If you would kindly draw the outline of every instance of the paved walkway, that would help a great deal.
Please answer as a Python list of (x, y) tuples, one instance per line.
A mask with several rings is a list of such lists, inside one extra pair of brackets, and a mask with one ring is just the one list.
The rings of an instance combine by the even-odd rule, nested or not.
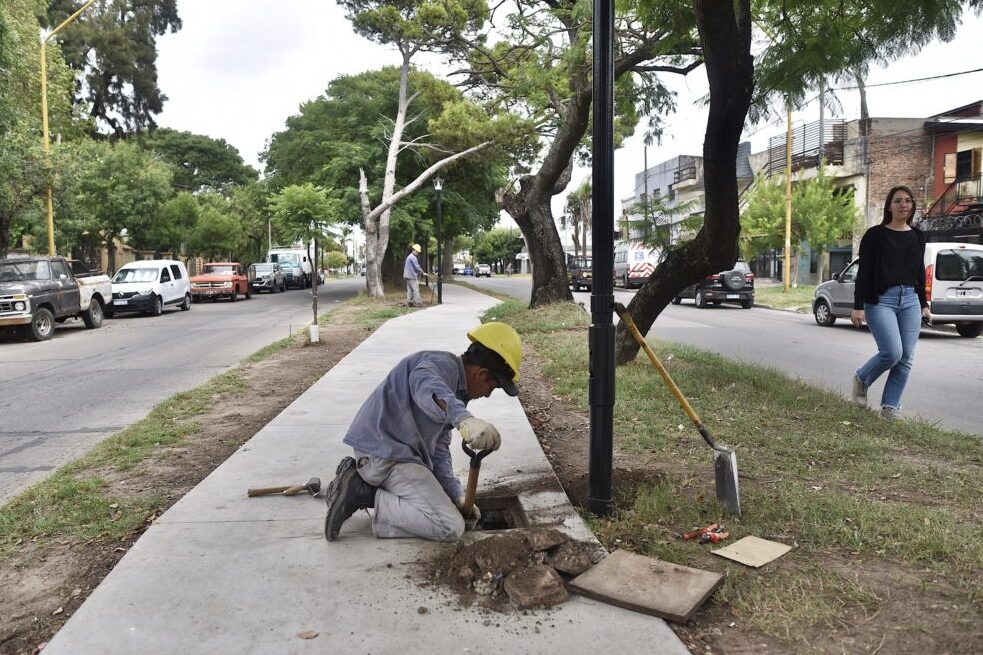
[[(340, 440), (362, 401), (400, 358), (418, 349), (466, 350), (466, 333), (495, 302), (493, 298), (450, 284), (444, 290), (444, 304), (392, 320), (381, 327), (152, 525), (44, 650), (45, 655), (143, 654), (254, 654), (332, 653), (385, 655), (483, 653), (585, 654), (643, 652), (651, 654), (686, 655), (688, 651), (662, 620), (578, 597), (552, 609), (498, 614), (476, 607), (463, 607), (448, 591), (421, 584), (421, 567), (453, 546), (408, 539), (378, 540), (371, 535), (370, 517), (362, 511), (346, 523), (338, 542), (327, 543), (323, 536), (325, 501), (304, 496), (246, 498), (247, 487), (303, 482), (318, 475), (327, 486), (337, 462), (350, 451)], [(503, 434), (503, 449), (483, 461), (481, 489), (504, 483), (538, 489), (519, 497), (531, 524), (555, 524), (581, 540), (594, 539), (565, 497), (517, 400), (499, 393), (468, 405), (475, 415), (492, 420)], [(459, 448), (453, 450), (460, 478), (466, 478), (467, 462)], [(312, 640), (298, 637), (305, 630), (318, 633)]]

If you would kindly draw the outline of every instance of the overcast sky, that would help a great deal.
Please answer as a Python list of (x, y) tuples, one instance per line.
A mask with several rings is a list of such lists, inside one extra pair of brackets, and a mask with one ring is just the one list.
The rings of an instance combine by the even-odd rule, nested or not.
[[(287, 117), (298, 113), (301, 103), (321, 95), (334, 77), (399, 64), (398, 54), (355, 35), (334, 0), (178, 0), (183, 27), (178, 33), (159, 37), (159, 84), (168, 99), (158, 120), (159, 125), (225, 139), (239, 150), (246, 162), (260, 168), (258, 157), (272, 134), (283, 129)], [(936, 114), (983, 98), (983, 72), (931, 81), (867, 89), (871, 117), (918, 117)], [(871, 71), (867, 85), (931, 76), (983, 67), (983, 19), (968, 13), (953, 42), (931, 44), (919, 54)], [(707, 92), (706, 76), (702, 68), (671, 83), (678, 94), (679, 112), (665, 120), (670, 125), (661, 144), (649, 148), (648, 161), (651, 166), (680, 154), (701, 154), (706, 111), (693, 103)], [(637, 135), (615, 154), (615, 200), (632, 195), (634, 175), (643, 169), (642, 139)], [(783, 133), (784, 124), (750, 127), (753, 152), (766, 148), (768, 137)], [(853, 119), (859, 116), (859, 97), (856, 91), (839, 92), (844, 111), (835, 117)], [(818, 119), (818, 102), (794, 113), (796, 123)], [(590, 175), (586, 169), (574, 173), (574, 184)], [(430, 68), (439, 73), (440, 65), (431, 60)], [(555, 210), (563, 204), (561, 196), (554, 201)]]

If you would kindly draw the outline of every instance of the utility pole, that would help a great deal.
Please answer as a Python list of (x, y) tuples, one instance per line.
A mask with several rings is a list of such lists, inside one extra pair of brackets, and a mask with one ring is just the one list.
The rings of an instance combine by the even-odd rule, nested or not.
[(792, 203), (791, 187), (792, 163), (792, 107), (790, 98), (787, 103), (786, 163), (786, 199), (785, 206), (786, 212), (785, 231), (783, 284), (785, 293), (789, 292), (790, 282), (791, 223)]
[(825, 133), (824, 110), (824, 102), (825, 98), (824, 94), (825, 86), (823, 82), (820, 82), (820, 86), (819, 99), (820, 103), (819, 112), (819, 135), (818, 158), (818, 170), (821, 177), (824, 165), (824, 147)]

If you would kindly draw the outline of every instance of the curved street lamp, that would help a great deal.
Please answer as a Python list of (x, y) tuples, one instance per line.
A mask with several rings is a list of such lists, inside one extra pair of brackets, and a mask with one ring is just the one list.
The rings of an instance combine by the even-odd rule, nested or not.
[(439, 176), (434, 176), (433, 183), (437, 195), (436, 210), (436, 222), (435, 226), (436, 234), (437, 260), (437, 303), (442, 305), (442, 285), (443, 269), (441, 260), (442, 256), (442, 248), (441, 241), (442, 237), (441, 228), (441, 213), (442, 195), (443, 179)]
[[(47, 75), (46, 52), (48, 41), (61, 30), (76, 19), (96, 1), (89, 0), (84, 5), (60, 24), (46, 36), (42, 38), (40, 56), (41, 93), (43, 138), (43, 145), (46, 156), (50, 155), (50, 146), (47, 91)], [(52, 188), (49, 178), (46, 191), (47, 230), (48, 234), (48, 254), (52, 256), (56, 255), (54, 238)]]

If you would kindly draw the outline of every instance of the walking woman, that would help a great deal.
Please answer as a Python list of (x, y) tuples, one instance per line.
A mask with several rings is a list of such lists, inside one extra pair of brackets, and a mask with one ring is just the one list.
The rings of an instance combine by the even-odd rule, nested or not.
[(879, 351), (857, 370), (853, 378), (852, 397), (856, 405), (867, 406), (867, 389), (884, 373), (888, 373), (881, 400), (880, 416), (887, 419), (900, 419), (901, 400), (911, 369), (922, 317), (930, 317), (925, 291), (925, 272), (924, 263), (925, 237), (920, 230), (910, 225), (915, 212), (914, 195), (907, 186), (896, 186), (890, 190), (886, 198), (882, 223), (869, 229), (862, 238), (859, 253), (859, 268), (856, 280), (854, 306), (850, 321), (858, 328), (866, 321)]

